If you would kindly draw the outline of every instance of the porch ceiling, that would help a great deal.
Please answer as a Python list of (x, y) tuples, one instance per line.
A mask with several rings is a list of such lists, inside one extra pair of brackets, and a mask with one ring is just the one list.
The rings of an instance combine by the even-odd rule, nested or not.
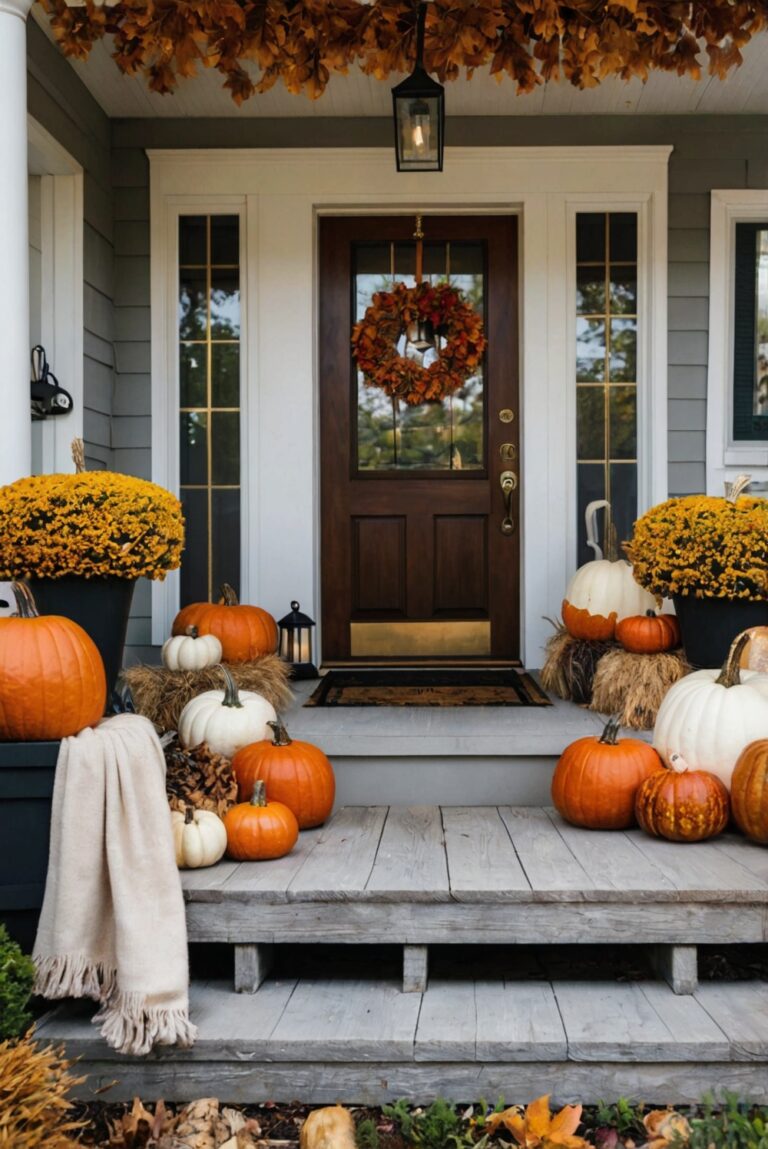
[[(768, 114), (768, 33), (761, 33), (743, 49), (744, 63), (723, 81), (706, 75), (699, 82), (672, 74), (653, 72), (647, 82), (608, 79), (595, 89), (580, 91), (567, 82), (541, 84), (532, 94), (518, 96), (509, 78), (498, 83), (485, 68), (476, 72), (471, 81), (462, 78), (446, 85), (447, 116), (602, 115)], [(149, 91), (143, 78), (123, 76), (112, 59), (108, 40), (96, 44), (86, 62), (70, 62), (92, 95), (111, 118), (269, 117), (385, 117), (391, 114), (391, 91), (396, 78), (381, 82), (353, 68), (348, 76), (333, 76), (323, 96), (316, 101), (290, 94), (279, 84), (267, 93), (253, 97), (238, 109), (225, 89), (219, 72), (204, 69), (192, 79), (181, 79), (176, 93), (162, 96)], [(32, 15), (53, 40), (47, 18), (36, 5)]]

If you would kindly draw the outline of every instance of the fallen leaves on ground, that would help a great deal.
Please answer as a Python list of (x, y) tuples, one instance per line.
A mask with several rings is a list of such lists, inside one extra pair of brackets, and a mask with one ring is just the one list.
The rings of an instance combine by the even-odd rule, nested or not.
[(549, 1095), (543, 1095), (531, 1103), (524, 1109), (520, 1106), (513, 1106), (499, 1113), (490, 1114), (486, 1120), (485, 1129), (490, 1135), (494, 1135), (501, 1124), (508, 1130), (523, 1149), (547, 1149), (551, 1147), (562, 1147), (566, 1149), (586, 1149), (588, 1143), (584, 1138), (574, 1135), (581, 1121), (582, 1105), (566, 1106), (553, 1116), (549, 1104)]
[(221, 1107), (216, 1098), (200, 1099), (190, 1103), (174, 1115), (167, 1110), (163, 1101), (157, 1102), (154, 1115), (136, 1097), (130, 1110), (110, 1126), (108, 1149), (264, 1149), (269, 1143), (262, 1140), (259, 1122), (231, 1108)]
[(689, 1142), (692, 1131), (687, 1119), (677, 1111), (670, 1109), (664, 1110), (653, 1110), (644, 1117), (643, 1121), (648, 1137), (645, 1149), (667, 1149), (672, 1145), (683, 1146)]

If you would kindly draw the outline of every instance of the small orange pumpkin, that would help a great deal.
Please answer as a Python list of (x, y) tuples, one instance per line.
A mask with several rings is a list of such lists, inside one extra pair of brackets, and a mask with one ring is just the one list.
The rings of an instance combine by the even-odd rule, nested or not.
[(238, 750), (231, 762), (238, 783), (240, 800), (253, 791), (253, 783), (261, 778), (265, 783), (269, 799), (284, 803), (296, 816), (300, 830), (318, 826), (326, 820), (331, 812), (335, 796), (335, 780), (332, 765), (322, 750), (310, 743), (291, 739), (282, 723), (278, 721), (267, 721), (274, 733), (274, 739), (254, 742)]
[(749, 838), (763, 845), (768, 845), (768, 738), (751, 742), (741, 753), (734, 768), (731, 783), (731, 805), (734, 820), (741, 831)]
[(668, 614), (659, 614), (649, 609), (645, 614), (627, 617), (618, 622), (616, 628), (616, 638), (625, 650), (634, 653), (654, 654), (670, 650), (680, 644), (680, 627), (676, 616)]
[(97, 723), (104, 713), (106, 701), (106, 677), (102, 660), (94, 641), (77, 623), (60, 615), (39, 616), (30, 588), (14, 581), (12, 587), (19, 615), (0, 618), (0, 740), (20, 741), (58, 740)]
[(264, 781), (257, 781), (254, 785), (252, 799), (231, 807), (223, 819), (227, 834), (227, 855), (235, 860), (265, 860), (278, 858), (290, 853), (298, 838), (299, 829), (295, 814), (283, 804), (275, 801), (267, 801)]
[(567, 747), (557, 763), (552, 782), (552, 800), (559, 813), (570, 823), (586, 828), (607, 830), (628, 828), (634, 824), (634, 800), (638, 785), (661, 767), (661, 759), (648, 743), (632, 738), (618, 739), (619, 725), (617, 719), (611, 718), (600, 737), (590, 736), (576, 740)]
[(194, 603), (186, 606), (176, 615), (171, 632), (174, 636), (188, 634), (188, 627), (195, 627), (199, 635), (214, 635), (221, 641), (223, 660), (227, 662), (242, 662), (254, 659), (275, 651), (277, 643), (277, 625), (273, 617), (260, 607), (239, 603), (235, 590), (228, 584), (222, 584), (218, 603)]
[(727, 788), (717, 776), (707, 771), (671, 768), (661, 770), (644, 781), (637, 791), (635, 807), (636, 817), (641, 828), (650, 835), (680, 842), (697, 842), (713, 837), (725, 829), (729, 816), (729, 798)]

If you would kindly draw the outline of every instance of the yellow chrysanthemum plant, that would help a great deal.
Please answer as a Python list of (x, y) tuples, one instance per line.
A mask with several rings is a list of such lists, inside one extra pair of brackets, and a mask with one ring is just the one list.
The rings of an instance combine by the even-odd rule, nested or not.
[(672, 498), (652, 508), (636, 522), (632, 540), (625, 547), (636, 581), (653, 595), (660, 597), (684, 596), (758, 601), (768, 599), (768, 500), (742, 494), (750, 480), (748, 476), (740, 476), (730, 487), (725, 498), (701, 495)]
[(167, 490), (151, 482), (112, 471), (85, 471), (82, 444), (76, 440), (72, 447), (77, 471), (73, 474), (48, 474), (23, 478), (0, 488), (0, 579), (53, 578), (76, 575), (88, 578), (106, 577), (160, 579), (180, 565), (184, 539), (184, 522), (180, 501)]

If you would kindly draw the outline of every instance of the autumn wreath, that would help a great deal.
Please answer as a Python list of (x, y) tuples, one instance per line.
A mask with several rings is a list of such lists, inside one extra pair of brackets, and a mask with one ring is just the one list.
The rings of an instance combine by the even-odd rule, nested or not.
[[(478, 368), (487, 342), (482, 330), (482, 320), (457, 288), (446, 282), (435, 284), (423, 282), (411, 288), (400, 282), (390, 291), (376, 293), (362, 320), (354, 327), (352, 337), (353, 354), (367, 384), (381, 388), (387, 394), (414, 406), (430, 401), (439, 401), (459, 390)], [(399, 353), (398, 343), (410, 325), (422, 321), (431, 323), (436, 335), (442, 337), (442, 345), (436, 342), (436, 358), (426, 367), (419, 357), (408, 357)]]

